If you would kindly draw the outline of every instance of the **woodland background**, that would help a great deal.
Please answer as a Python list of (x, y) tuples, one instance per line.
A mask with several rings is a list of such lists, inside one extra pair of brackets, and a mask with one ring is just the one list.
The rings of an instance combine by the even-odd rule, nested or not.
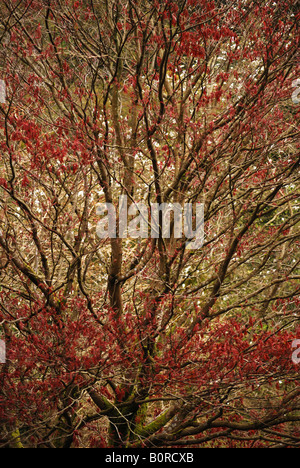
[[(299, 337), (299, 104), (292, 101), (293, 83), (299, 76), (299, 3), (291, 0), (268, 1), (150, 0), (2, 0), (0, 7), (0, 78), (6, 83), (6, 102), (0, 105), (0, 338), (6, 342), (7, 362), (0, 365), (0, 448), (203, 447), (300, 447), (299, 365), (292, 362), (292, 342)], [(119, 195), (128, 195), (128, 208), (134, 203), (205, 203), (205, 239), (202, 249), (187, 251), (185, 239), (99, 239), (96, 233), (98, 203), (118, 203)]]

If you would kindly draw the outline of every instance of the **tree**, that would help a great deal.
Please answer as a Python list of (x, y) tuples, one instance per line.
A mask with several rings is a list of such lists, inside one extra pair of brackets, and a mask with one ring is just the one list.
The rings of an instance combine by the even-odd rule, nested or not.
[[(7, 87), (6, 104), (1, 104), (0, 253), (0, 338), (6, 341), (7, 359), (0, 369), (1, 403), (1, 446), (50, 447), (159, 447), (164, 446), (299, 447), (299, 368), (292, 361), (292, 343), (299, 335), (299, 206), (297, 198), (299, 178), (299, 107), (292, 102), (293, 82), (298, 77), (299, 15), (291, 0), (270, 1), (146, 0), (2, 1), (0, 23), (2, 77)], [(160, 222), (159, 238), (99, 238), (96, 233), (98, 203), (110, 203), (117, 207), (120, 195), (127, 195), (128, 209), (141, 201), (145, 203), (204, 203), (205, 239), (201, 249), (188, 250), (185, 238), (163, 238)]]

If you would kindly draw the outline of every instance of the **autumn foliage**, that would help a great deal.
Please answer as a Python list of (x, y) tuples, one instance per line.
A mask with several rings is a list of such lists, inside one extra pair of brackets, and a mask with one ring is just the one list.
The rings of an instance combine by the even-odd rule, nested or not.
[[(107, 447), (300, 447), (299, 365), (292, 361), (292, 342), (300, 338), (299, 313), (299, 104), (292, 101), (293, 83), (299, 76), (299, 13), (294, 0), (269, 1), (149, 0), (2, 0), (0, 8), (0, 77), (6, 84), (6, 102), (0, 105), (0, 338), (6, 342), (6, 362), (0, 365), (0, 447), (50, 448)], [(98, 203), (113, 203), (117, 208), (120, 195), (127, 195), (129, 207), (138, 202), (150, 203), (204, 203), (205, 239), (202, 249), (187, 250), (185, 238), (132, 239), (100, 239), (96, 232)]]

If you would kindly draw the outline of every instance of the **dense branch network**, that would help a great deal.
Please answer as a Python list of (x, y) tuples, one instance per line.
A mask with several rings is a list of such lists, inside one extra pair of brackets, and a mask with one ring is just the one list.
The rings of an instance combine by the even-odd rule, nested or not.
[[(217, 1), (199, 0), (161, 1), (135, 0), (27, 1), (3, 0), (0, 12), (1, 76), (7, 86), (6, 101), (0, 105), (1, 158), (0, 189), (0, 337), (7, 342), (7, 360), (0, 368), (0, 446), (58, 447), (147, 447), (166, 446), (299, 447), (299, 395), (298, 368), (292, 361), (292, 342), (299, 332), (299, 106), (292, 101), (293, 83), (298, 74), (299, 16), (292, 1)], [(97, 205), (107, 203), (119, 207), (120, 196), (126, 196), (129, 211), (142, 201), (151, 212), (151, 204), (204, 204), (205, 237), (202, 249), (188, 250), (185, 238), (176, 239), (172, 217), (170, 239), (163, 238), (161, 222), (158, 237), (138, 238), (99, 238), (97, 234)]]

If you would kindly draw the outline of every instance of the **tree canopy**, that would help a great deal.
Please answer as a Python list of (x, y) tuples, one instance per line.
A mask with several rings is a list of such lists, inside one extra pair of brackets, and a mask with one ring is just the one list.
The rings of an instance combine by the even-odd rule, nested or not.
[[(0, 103), (0, 337), (6, 344), (6, 362), (0, 365), (0, 446), (34, 448), (123, 447), (300, 447), (299, 363), (292, 359), (294, 341), (299, 337), (299, 105), (292, 97), (299, 74), (299, 13), (293, 0), (270, 1), (148, 0), (2, 0), (0, 11), (0, 77), (6, 84), (5, 102)], [(169, 240), (162, 235), (161, 222), (158, 238), (141, 238), (98, 238), (99, 204), (113, 204), (118, 212), (120, 196), (127, 197), (128, 211), (142, 202), (150, 209), (152, 204), (204, 204), (204, 241), (201, 249), (187, 249), (186, 237), (176, 238), (172, 218)]]

